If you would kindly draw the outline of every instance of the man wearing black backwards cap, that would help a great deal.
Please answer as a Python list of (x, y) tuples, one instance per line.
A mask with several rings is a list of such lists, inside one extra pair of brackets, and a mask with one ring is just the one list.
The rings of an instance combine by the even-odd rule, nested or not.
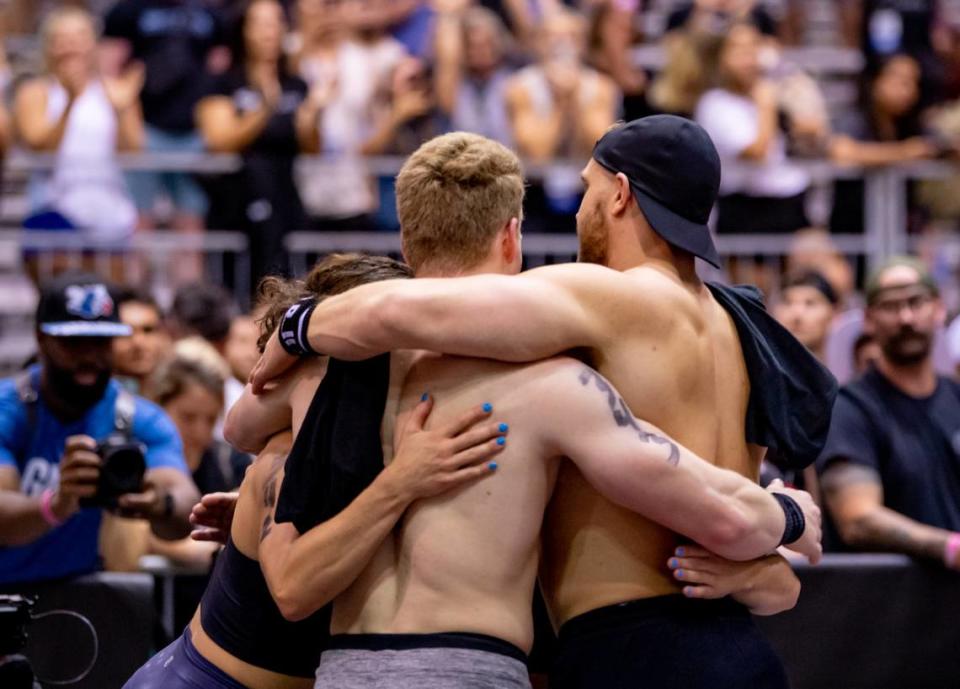
[(130, 335), (131, 329), (120, 322), (109, 288), (94, 276), (66, 275), (44, 286), (36, 316), (39, 363), (12, 379), (0, 381), (0, 584), (22, 583), (82, 574), (96, 570), (101, 509), (81, 506), (80, 499), (93, 497), (105, 482), (129, 473), (119, 466), (103, 468), (110, 452), (97, 444), (112, 435), (115, 445), (139, 446), (145, 465), (141, 491), (112, 496), (108, 501), (121, 515), (149, 519), (155, 534), (162, 538), (181, 538), (189, 532), (187, 516), (198, 495), (184, 463), (181, 442), (171, 421), (156, 405), (126, 392), (112, 378), (112, 338)]
[[(532, 361), (577, 348), (622, 392), (632, 413), (657, 425), (715, 464), (756, 478), (764, 446), (776, 447), (800, 465), (810, 464), (823, 444), (836, 383), (807, 351), (766, 313), (756, 292), (704, 285), (696, 275), (695, 256), (717, 265), (719, 260), (706, 225), (719, 185), (720, 163), (711, 141), (698, 125), (680, 118), (659, 115), (617, 127), (602, 137), (582, 174), (586, 190), (578, 216), (581, 264), (544, 267), (513, 277), (486, 275), (449, 279), (418, 279), (399, 284), (365, 286), (318, 304), (310, 318), (306, 336), (311, 348), (342, 358), (360, 358), (403, 347), (512, 361)], [(782, 665), (751, 621), (747, 608), (764, 608), (751, 592), (711, 576), (726, 564), (699, 548), (681, 545), (675, 534), (600, 497), (574, 468), (562, 467), (545, 520), (540, 581), (554, 620), (560, 625), (560, 654), (551, 688), (683, 685), (690, 687), (785, 687)], [(296, 361), (273, 338), (251, 378), (255, 390)], [(794, 586), (789, 567), (776, 555), (743, 566), (739, 581), (767, 577)], [(707, 602), (693, 599), (722, 597), (731, 592), (734, 598)]]
[(932, 354), (933, 336), (946, 317), (937, 286), (926, 267), (915, 258), (897, 257), (880, 267), (867, 282), (865, 319), (881, 349), (880, 358), (863, 375), (842, 388), (834, 412), (829, 438), (817, 465), (828, 510), (842, 543), (848, 548), (906, 553), (960, 571), (960, 383), (936, 374)]

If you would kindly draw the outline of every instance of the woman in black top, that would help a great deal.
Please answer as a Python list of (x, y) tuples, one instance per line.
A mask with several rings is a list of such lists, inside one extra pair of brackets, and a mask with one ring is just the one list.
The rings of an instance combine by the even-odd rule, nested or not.
[[(283, 477), (284, 464), (293, 440), (290, 430), (273, 436), (247, 472), (240, 489), (227, 544), (219, 556), (204, 598), (183, 635), (145, 664), (125, 685), (123, 689), (245, 689), (307, 689), (313, 686), (315, 671), (329, 631), (329, 616), (325, 609), (292, 623), (283, 617), (261, 569), (262, 541), (273, 527), (273, 516)], [(421, 430), (432, 403), (426, 399), (416, 411), (421, 423), (407, 424), (394, 459), (380, 474), (356, 504), (375, 494), (409, 502), (436, 491), (438, 483), (452, 490), (465, 480), (451, 475), (452, 467), (447, 456), (451, 438), (470, 445), (461, 454), (490, 441), (490, 435), (476, 436), (475, 423), (487, 420), (488, 412), (430, 431)], [(318, 264), (304, 282), (270, 279), (263, 343), (280, 317), (293, 302), (304, 296), (330, 296), (365, 282), (410, 277), (409, 268), (388, 258), (353, 255), (333, 256)], [(292, 420), (293, 436), (298, 432), (325, 369), (325, 360), (317, 357), (271, 392), (284, 396), (295, 410)], [(315, 537), (352, 527), (349, 509), (309, 532)], [(344, 587), (350, 583), (341, 576), (337, 583)]]
[(210, 225), (225, 228), (244, 227), (249, 235), (254, 285), (262, 275), (284, 268), (283, 238), (286, 233), (304, 228), (304, 211), (294, 183), (293, 164), (298, 153), (316, 153), (320, 151), (319, 116), (330, 95), (329, 86), (310, 90), (304, 81), (290, 73), (285, 60), (282, 47), (287, 25), (282, 6), (275, 0), (252, 0), (237, 23), (232, 47), (234, 58), (234, 68), (212, 81), (209, 95), (201, 100), (196, 111), (198, 127), (209, 151), (243, 154), (244, 166), (240, 172), (226, 180), (221, 194), (214, 191)]

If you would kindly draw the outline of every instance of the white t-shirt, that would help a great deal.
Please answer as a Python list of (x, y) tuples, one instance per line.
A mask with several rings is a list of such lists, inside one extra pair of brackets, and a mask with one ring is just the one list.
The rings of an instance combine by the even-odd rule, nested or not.
[(742, 151), (755, 141), (759, 131), (757, 107), (752, 99), (721, 89), (713, 89), (703, 95), (696, 108), (695, 119), (708, 133), (718, 150), (722, 166), (720, 189), (721, 196), (737, 193), (760, 197), (793, 197), (805, 191), (810, 182), (808, 174), (787, 159), (785, 139), (781, 131), (776, 133), (765, 160), (761, 162), (743, 160), (739, 157)]

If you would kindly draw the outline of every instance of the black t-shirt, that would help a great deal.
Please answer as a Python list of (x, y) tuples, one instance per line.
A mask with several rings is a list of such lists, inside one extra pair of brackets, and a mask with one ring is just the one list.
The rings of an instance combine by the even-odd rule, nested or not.
[(874, 368), (842, 389), (834, 408), (832, 424), (826, 445), (817, 463), (818, 472), (822, 474), (832, 463), (841, 460), (874, 468), (882, 479), (885, 506), (922, 523), (954, 531), (960, 531), (960, 384), (941, 376), (935, 391), (929, 398), (918, 399), (904, 394)]
[[(261, 133), (244, 152), (286, 157), (296, 156), (299, 151), (295, 125), (295, 113), (305, 98), (308, 91), (306, 83), (298, 77), (283, 74), (280, 78), (281, 93), (277, 107)], [(233, 69), (218, 77), (213, 77), (210, 83), (210, 93), (230, 97), (238, 113), (253, 111), (261, 107), (263, 98), (259, 91), (250, 85), (242, 69)]]
[(145, 121), (159, 128), (170, 131), (187, 132), (194, 128), (193, 108), (205, 92), (205, 81), (202, 77), (209, 49), (224, 42), (224, 23), (220, 15), (196, 0), (121, 0), (108, 13), (105, 20), (104, 36), (125, 39), (131, 43), (134, 59), (142, 61), (146, 68), (146, 78), (141, 97)]

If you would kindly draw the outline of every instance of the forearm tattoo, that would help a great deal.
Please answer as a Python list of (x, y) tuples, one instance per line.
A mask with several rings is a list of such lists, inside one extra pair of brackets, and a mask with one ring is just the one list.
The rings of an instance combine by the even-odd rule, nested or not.
[(261, 529), (260, 539), (261, 543), (271, 531), (274, 523), (274, 514), (278, 493), (278, 474), (283, 467), (286, 459), (285, 455), (281, 454), (274, 458), (270, 468), (269, 473), (263, 485), (263, 506), (266, 510)]
[(642, 442), (663, 445), (669, 449), (668, 464), (675, 466), (679, 464), (680, 456), (679, 447), (670, 439), (662, 435), (645, 431), (629, 409), (622, 397), (618, 395), (608, 381), (592, 368), (585, 367), (579, 376), (580, 383), (584, 386), (588, 386), (592, 380), (598, 390), (606, 396), (607, 402), (615, 422), (619, 427), (628, 427), (637, 432), (639, 438)]

